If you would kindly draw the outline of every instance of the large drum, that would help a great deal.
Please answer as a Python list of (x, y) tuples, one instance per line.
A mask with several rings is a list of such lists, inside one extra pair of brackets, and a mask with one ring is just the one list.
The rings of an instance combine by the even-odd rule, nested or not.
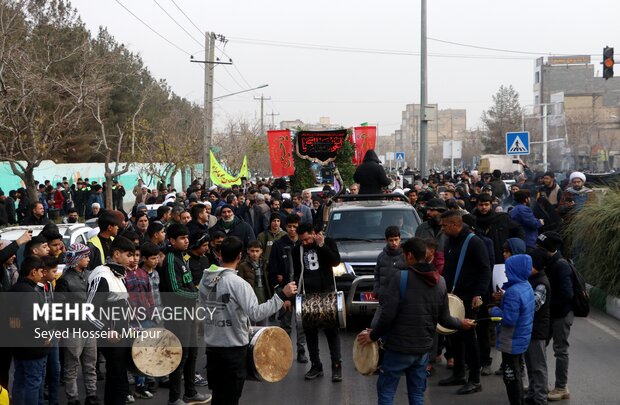
[(292, 365), (293, 357), (292, 342), (286, 331), (278, 327), (251, 327), (250, 340), (247, 359), (248, 359), (248, 379), (253, 380), (267, 382), (278, 382), (285, 378)]
[[(449, 311), (451, 316), (457, 318), (461, 320), (465, 318), (465, 308), (462, 300), (457, 296), (453, 294), (448, 293), (448, 297)], [(438, 323), (436, 328), (437, 332), (444, 335), (448, 335), (452, 334), (456, 332), (456, 330), (450, 329), (444, 327), (439, 324)]]
[(133, 363), (133, 369), (143, 375), (154, 377), (161, 377), (166, 376), (173, 372), (181, 362), (182, 356), (182, 347), (178, 338), (171, 332), (162, 328), (152, 328), (141, 331), (141, 336), (134, 339), (131, 349), (131, 356)]
[(336, 292), (308, 294), (304, 295), (300, 294), (296, 296), (296, 320), (302, 324), (304, 328), (331, 328), (335, 327), (346, 328), (346, 310), (344, 294), (341, 290)]
[(355, 339), (353, 345), (353, 361), (356, 369), (361, 375), (369, 376), (374, 374), (378, 367), (379, 357), (379, 345), (376, 341), (366, 345), (362, 345), (358, 343), (357, 339)]

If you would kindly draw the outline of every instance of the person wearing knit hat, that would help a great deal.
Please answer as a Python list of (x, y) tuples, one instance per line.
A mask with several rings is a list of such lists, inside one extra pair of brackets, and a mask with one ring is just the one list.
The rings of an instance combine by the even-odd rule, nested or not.
[(65, 258), (65, 263), (67, 268), (75, 268), (82, 259), (90, 256), (90, 248), (84, 244), (78, 243), (72, 243), (67, 251)]
[[(70, 336), (63, 339), (64, 353), (64, 379), (67, 404), (80, 403), (80, 398), (77, 380), (78, 371), (81, 366), (86, 396), (86, 404), (100, 403), (97, 394), (97, 374), (96, 370), (97, 352), (96, 338), (91, 337), (87, 338)], [(83, 303), (87, 301), (88, 289), (88, 276), (87, 271), (90, 260), (90, 247), (80, 243), (73, 243), (68, 248), (65, 259), (66, 266), (60, 278), (56, 281), (55, 294), (60, 297), (61, 302)]]
[(541, 234), (537, 237), (536, 241), (536, 245), (541, 247), (550, 253), (555, 253), (563, 244), (561, 235), (558, 233), (553, 231), (549, 231)]
[(560, 251), (562, 244), (561, 236), (556, 232), (548, 231), (539, 235), (536, 242), (547, 256), (548, 262), (545, 270), (549, 280), (551, 293), (550, 304), (550, 329), (551, 335), (547, 342), (553, 339), (554, 356), (556, 360), (555, 371), (555, 388), (549, 392), (547, 397), (549, 401), (557, 401), (570, 398), (570, 393), (567, 387), (569, 359), (569, 337), (574, 318), (572, 304), (574, 292), (573, 287), (573, 272), (569, 263), (563, 257)]

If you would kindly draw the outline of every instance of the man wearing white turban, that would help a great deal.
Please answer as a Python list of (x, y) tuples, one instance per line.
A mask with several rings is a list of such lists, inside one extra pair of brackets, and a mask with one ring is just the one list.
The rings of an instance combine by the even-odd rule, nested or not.
[(562, 195), (559, 207), (559, 213), (565, 220), (569, 219), (583, 208), (587, 202), (596, 199), (592, 189), (585, 187), (586, 177), (584, 173), (575, 171), (569, 177), (569, 186)]

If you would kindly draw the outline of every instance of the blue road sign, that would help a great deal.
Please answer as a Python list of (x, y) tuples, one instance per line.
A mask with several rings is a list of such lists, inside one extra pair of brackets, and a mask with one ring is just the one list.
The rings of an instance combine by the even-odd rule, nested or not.
[(404, 161), (405, 159), (405, 152), (395, 152), (395, 160), (398, 161)]
[(506, 132), (506, 155), (530, 155), (530, 147), (529, 132), (525, 131), (526, 132)]

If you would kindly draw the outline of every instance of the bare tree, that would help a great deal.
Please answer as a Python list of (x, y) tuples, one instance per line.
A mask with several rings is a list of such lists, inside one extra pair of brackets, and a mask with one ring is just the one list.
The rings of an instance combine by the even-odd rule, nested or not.
[(10, 163), (13, 173), (21, 178), (28, 190), (31, 201), (36, 199), (34, 170), (43, 160), (50, 159), (55, 151), (77, 128), (81, 121), (83, 101), (88, 92), (89, 63), (85, 58), (89, 46), (88, 33), (71, 8), (62, 1), (46, 2), (25, 0), (17, 2), (1, 2), (0, 10), (0, 158)]

